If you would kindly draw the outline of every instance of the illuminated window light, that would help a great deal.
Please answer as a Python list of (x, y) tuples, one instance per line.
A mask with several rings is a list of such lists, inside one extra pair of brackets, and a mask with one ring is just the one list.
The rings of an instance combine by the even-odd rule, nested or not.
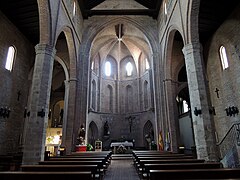
[(105, 64), (105, 75), (107, 76), (111, 76), (111, 64), (108, 60)]
[(76, 2), (74, 0), (73, 5), (73, 16), (77, 15), (76, 14)]
[(131, 76), (132, 74), (133, 68), (131, 63), (129, 61), (126, 66), (127, 76)]
[(146, 70), (148, 70), (150, 68), (148, 60), (146, 58)]
[(183, 113), (185, 113), (189, 111), (187, 102), (184, 100), (183, 101)]
[(167, 5), (165, 1), (164, 6), (164, 12), (166, 16), (167, 14)]
[(219, 50), (220, 56), (221, 61), (223, 70), (227, 69), (229, 67), (227, 55), (226, 50), (224, 46), (221, 46)]
[(15, 48), (12, 46), (10, 46), (8, 50), (7, 58), (6, 61), (5, 68), (10, 71), (12, 70), (12, 67), (15, 55)]

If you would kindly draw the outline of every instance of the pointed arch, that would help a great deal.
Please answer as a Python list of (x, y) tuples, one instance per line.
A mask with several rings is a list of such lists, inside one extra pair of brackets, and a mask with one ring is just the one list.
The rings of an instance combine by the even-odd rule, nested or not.
[(143, 128), (143, 134), (144, 138), (143, 136), (144, 140), (144, 146), (148, 149), (149, 149), (149, 145), (147, 141), (147, 138), (150, 138), (150, 142), (153, 141), (154, 141), (154, 130), (153, 125), (149, 119), (145, 124)]
[(77, 62), (76, 45), (75, 43), (72, 29), (68, 26), (64, 26), (64, 28), (63, 26), (60, 32), (59, 30), (58, 37), (55, 43), (56, 46), (57, 41), (58, 40), (61, 33), (63, 33), (66, 39), (69, 55), (69, 61), (70, 59), (69, 66), (70, 71), (69, 74), (71, 79), (76, 79), (77, 74), (76, 72), (77, 66)]
[(89, 125), (88, 134), (87, 138), (88, 136), (88, 143), (92, 145), (93, 147), (95, 143), (95, 141), (99, 138), (98, 135), (98, 128), (95, 122), (93, 120)]

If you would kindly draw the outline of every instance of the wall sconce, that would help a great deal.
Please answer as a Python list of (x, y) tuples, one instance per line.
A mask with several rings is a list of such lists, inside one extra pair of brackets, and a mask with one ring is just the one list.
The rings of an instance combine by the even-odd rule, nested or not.
[(209, 108), (209, 113), (213, 115), (216, 115), (215, 108), (213, 106)]
[(239, 111), (237, 107), (233, 106), (230, 106), (225, 109), (227, 117), (228, 116), (235, 116), (237, 114), (238, 116)]
[(42, 118), (45, 116), (44, 108), (42, 106), (42, 108), (43, 109), (36, 114)]
[(25, 118), (30, 116), (30, 111), (27, 111), (27, 107), (25, 107), (24, 112), (24, 118)]
[(9, 107), (4, 107), (6, 108), (2, 107), (0, 109), (0, 117), (6, 118), (10, 118), (9, 117), (11, 111)]
[(194, 114), (197, 116), (201, 114), (202, 114), (202, 113), (201, 109), (197, 109), (197, 107), (195, 107)]

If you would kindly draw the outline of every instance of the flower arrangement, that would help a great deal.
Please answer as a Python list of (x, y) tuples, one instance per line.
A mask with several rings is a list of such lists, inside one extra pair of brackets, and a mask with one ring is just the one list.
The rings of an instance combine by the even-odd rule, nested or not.
[(93, 146), (91, 144), (87, 144), (87, 151), (92, 151), (93, 150)]

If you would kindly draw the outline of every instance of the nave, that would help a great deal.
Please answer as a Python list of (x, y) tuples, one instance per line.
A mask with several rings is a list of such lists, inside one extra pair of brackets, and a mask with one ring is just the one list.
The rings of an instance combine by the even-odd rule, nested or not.
[(134, 167), (133, 161), (131, 156), (115, 156), (113, 155), (112, 159), (111, 164), (108, 169), (104, 178), (104, 180), (138, 180), (140, 179)]
[(230, 180), (235, 180), (240, 179), (240, 168), (224, 168), (222, 162), (212, 162), (197, 158), (190, 154), (184, 154), (168, 152), (154, 151), (133, 151), (132, 154), (114, 154), (110, 151), (96, 152), (88, 152), (74, 153), (70, 155), (65, 155), (54, 157), (46, 157), (44, 161), (40, 161), (37, 165), (26, 165), (22, 164), (19, 169), (14, 169), (10, 163), (9, 169), (4, 171), (0, 171), (0, 179), (3, 180), (15, 179), (22, 180), (31, 180), (29, 179), (39, 180), (46, 179), (46, 180), (54, 178), (60, 180), (73, 179), (96, 180), (157, 180), (161, 178), (162, 180), (175, 179), (207, 179)]

